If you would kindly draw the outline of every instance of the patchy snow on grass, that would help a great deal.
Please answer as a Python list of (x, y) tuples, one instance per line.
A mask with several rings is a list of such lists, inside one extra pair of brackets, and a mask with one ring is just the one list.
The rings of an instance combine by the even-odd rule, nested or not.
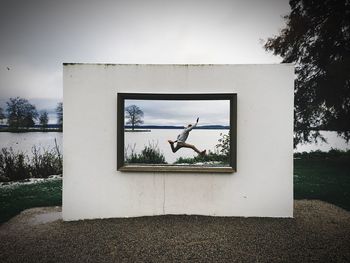
[(175, 165), (186, 166), (211, 166), (209, 167), (213, 166), (217, 167), (218, 166), (228, 166), (228, 164), (225, 164), (219, 161), (208, 161), (206, 162), (201, 162), (191, 163), (193, 164), (189, 163), (178, 163)]
[(47, 181), (60, 180), (62, 179), (62, 175), (52, 175), (47, 178), (32, 178), (20, 181), (8, 182), (0, 182), (0, 186), (1, 188), (14, 187), (25, 185), (28, 185), (40, 183), (47, 182)]

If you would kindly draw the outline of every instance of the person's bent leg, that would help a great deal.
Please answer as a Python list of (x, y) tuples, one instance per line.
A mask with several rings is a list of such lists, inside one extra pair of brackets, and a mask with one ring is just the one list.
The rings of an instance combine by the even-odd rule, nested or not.
[(173, 151), (174, 153), (178, 151), (179, 149), (183, 147), (182, 143), (179, 143), (179, 141)]
[(175, 153), (176, 151), (174, 146), (174, 142), (170, 140), (168, 140), (169, 143), (171, 147), (172, 152)]
[(176, 145), (176, 147), (174, 147), (174, 143), (176, 143), (170, 140), (168, 140), (169, 143), (171, 147), (173, 153), (177, 152), (177, 151), (184, 146), (182, 144), (184, 143), (178, 142)]
[(203, 153), (194, 146), (195, 145), (184, 143), (182, 143), (182, 147), (191, 148), (192, 149), (199, 154)]

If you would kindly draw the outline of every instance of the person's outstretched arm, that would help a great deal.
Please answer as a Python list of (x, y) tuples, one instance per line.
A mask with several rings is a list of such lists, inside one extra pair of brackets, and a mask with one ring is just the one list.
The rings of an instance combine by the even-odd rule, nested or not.
[(193, 128), (197, 126), (199, 119), (199, 118), (198, 116), (196, 123), (190, 127), (185, 130), (190, 131), (193, 129)]
[(199, 117), (198, 117), (195, 124), (192, 126), (192, 128), (196, 127), (199, 121)]

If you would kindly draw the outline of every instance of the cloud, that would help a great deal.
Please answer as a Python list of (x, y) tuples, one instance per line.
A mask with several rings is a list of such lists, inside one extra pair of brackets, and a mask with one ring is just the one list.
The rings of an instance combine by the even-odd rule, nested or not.
[(187, 101), (177, 101), (155, 100), (125, 100), (125, 107), (132, 105), (137, 105), (144, 113), (144, 125), (179, 125), (183, 126), (194, 122), (198, 116), (200, 119), (200, 125), (229, 125), (229, 101), (225, 100)]
[(0, 90), (2, 98), (6, 98), (19, 96), (24, 97), (28, 99), (33, 98), (54, 98), (58, 99), (62, 98), (62, 75), (61, 70), (49, 71), (32, 66), (32, 65), (17, 63), (16, 64), (8, 63), (5, 66), (2, 62), (0, 69)]
[[(62, 62), (114, 63), (221, 63), (225, 64), (254, 63), (265, 63), (280, 62), (279, 58), (265, 52), (259, 40), (277, 34), (284, 23), (280, 16), (289, 12), (288, 0), (204, 0), (200, 1), (192, 0), (164, 1), (159, 0), (101, 1), (88, 1), (13, 0), (2, 2), (0, 10), (0, 36), (1, 40), (0, 57), (0, 85), (1, 97), (7, 96), (62, 98)], [(12, 69), (7, 72), (7, 67)]]

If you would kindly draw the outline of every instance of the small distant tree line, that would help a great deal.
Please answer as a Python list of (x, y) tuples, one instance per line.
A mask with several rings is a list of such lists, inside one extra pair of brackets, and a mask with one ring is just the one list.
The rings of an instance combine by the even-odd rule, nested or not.
[[(12, 131), (17, 131), (23, 129), (28, 129), (34, 126), (37, 120), (41, 126), (44, 130), (47, 129), (49, 120), (48, 113), (45, 109), (44, 111), (38, 112), (35, 106), (26, 99), (18, 97), (10, 98), (6, 103), (6, 109), (0, 108), (0, 121), (2, 125), (7, 124)], [(57, 118), (57, 123), (62, 130), (63, 120), (63, 103), (61, 102), (57, 104), (56, 110)]]
[(349, 165), (350, 163), (350, 150), (345, 150), (333, 149), (332, 147), (332, 149), (327, 152), (326, 152), (319, 150), (308, 152), (300, 152), (294, 153), (294, 159), (309, 160), (335, 160), (339, 161), (346, 160)]

